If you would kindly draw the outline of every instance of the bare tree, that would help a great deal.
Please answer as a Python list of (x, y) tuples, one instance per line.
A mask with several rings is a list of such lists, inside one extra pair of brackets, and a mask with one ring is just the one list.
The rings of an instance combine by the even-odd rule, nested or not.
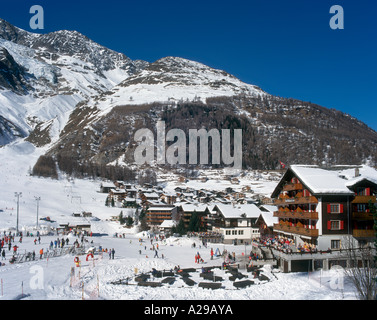
[(358, 247), (355, 240), (352, 236), (349, 236), (343, 245), (343, 249), (346, 249), (348, 260), (350, 263), (347, 269), (345, 267), (345, 273), (352, 282), (357, 292), (359, 299), (364, 300), (375, 300), (377, 293), (377, 266), (375, 258), (376, 254), (376, 249), (370, 246)]
[(345, 272), (352, 281), (356, 289), (360, 299), (365, 300), (373, 300), (377, 299), (377, 255), (376, 251), (377, 247), (377, 212), (375, 204), (370, 201), (369, 204), (369, 211), (373, 216), (374, 223), (373, 228), (376, 232), (373, 245), (369, 243), (365, 246), (356, 247), (356, 241), (353, 237), (349, 236), (346, 242), (349, 261), (351, 262), (349, 268), (347, 268)]

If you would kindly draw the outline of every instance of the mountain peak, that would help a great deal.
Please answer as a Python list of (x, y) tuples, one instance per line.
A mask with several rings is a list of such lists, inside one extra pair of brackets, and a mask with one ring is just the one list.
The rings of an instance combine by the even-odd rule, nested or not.
[[(111, 99), (114, 97), (109, 97), (111, 101), (120, 100), (118, 104), (133, 104), (171, 101), (186, 100), (194, 100), (198, 98), (205, 99), (210, 97), (244, 95), (250, 96), (259, 95), (265, 95), (265, 92), (256, 86), (245, 83), (225, 71), (212, 68), (199, 62), (177, 57), (169, 56), (160, 59), (152, 63), (142, 71), (126, 79), (114, 88), (114, 96), (121, 99)], [(128, 103), (124, 97), (133, 97)]]

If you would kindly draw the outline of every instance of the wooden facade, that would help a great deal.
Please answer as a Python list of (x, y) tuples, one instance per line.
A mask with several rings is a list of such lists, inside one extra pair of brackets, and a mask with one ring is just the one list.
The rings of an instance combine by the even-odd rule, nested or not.
[[(297, 173), (306, 171), (288, 168), (272, 195), (274, 204), (279, 209), (273, 213), (280, 220), (274, 226), (274, 232), (283, 236), (295, 239), (296, 242), (306, 242), (318, 246), (322, 249), (339, 249), (343, 238), (352, 235), (360, 243), (371, 242), (375, 234), (373, 228), (373, 217), (369, 212), (369, 203), (376, 205), (377, 182), (377, 170), (374, 178), (357, 179), (357, 177), (352, 177), (348, 180), (343, 176), (336, 177), (334, 171), (329, 171), (328, 179), (326, 179), (326, 170), (314, 167), (309, 169), (313, 171), (306, 176)], [(332, 189), (332, 182), (335, 186)]]

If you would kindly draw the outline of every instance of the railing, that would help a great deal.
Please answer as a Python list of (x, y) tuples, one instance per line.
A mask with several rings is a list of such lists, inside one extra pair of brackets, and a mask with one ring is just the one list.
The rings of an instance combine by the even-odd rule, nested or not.
[(373, 201), (371, 202), (376, 203), (376, 196), (371, 196), (357, 195), (352, 202), (354, 204), (361, 203), (359, 204), (369, 203), (369, 201)]
[[(42, 256), (42, 259), (50, 258), (53, 257), (57, 257), (70, 254), (75, 254), (80, 255), (85, 253), (85, 246), (83, 247), (78, 247), (78, 248), (72, 245), (73, 246), (68, 246), (61, 248), (57, 248), (50, 250), (45, 251)], [(39, 260), (41, 259), (39, 253), (35, 253), (34, 259), (33, 260), (33, 255), (31, 252), (27, 252), (23, 254), (19, 253), (13, 256), (15, 258), (13, 263), (21, 263), (29, 261), (34, 261)]]
[(353, 212), (352, 214), (352, 218), (354, 219), (365, 220), (373, 220), (373, 214), (368, 212)]
[(274, 231), (276, 230), (290, 233), (308, 236), (313, 237), (317, 237), (319, 234), (318, 229), (309, 229), (302, 227), (293, 226), (278, 224), (274, 224), (274, 228), (273, 226)]
[(280, 199), (276, 199), (274, 202), (275, 205), (281, 205), (300, 204), (317, 204), (318, 202), (317, 198), (313, 196), (304, 197), (304, 196), (302, 197), (286, 198)]
[(353, 232), (353, 236), (356, 237), (364, 237), (371, 238), (375, 237), (375, 231), (373, 230), (368, 230), (354, 229)]
[(283, 218), (288, 218), (305, 219), (309, 219), (318, 220), (318, 212), (300, 211), (275, 211), (273, 214), (274, 217)]

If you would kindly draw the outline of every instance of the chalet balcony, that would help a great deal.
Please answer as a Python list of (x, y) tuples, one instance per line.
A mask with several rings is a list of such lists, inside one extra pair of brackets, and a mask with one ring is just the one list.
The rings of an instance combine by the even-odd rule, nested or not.
[(373, 219), (373, 214), (369, 212), (353, 212), (352, 214), (352, 218), (356, 220), (373, 220), (374, 218)]
[(303, 185), (300, 183), (289, 183), (291, 184), (287, 184), (283, 187), (283, 191), (290, 191), (301, 190), (303, 189)]
[(283, 218), (290, 219), (288, 218), (299, 219), (308, 219), (317, 220), (319, 219), (318, 214), (318, 212), (304, 211), (303, 210), (299, 211), (295, 210), (296, 211), (291, 211), (287, 210), (287, 211), (282, 210), (280, 211), (275, 211), (273, 215), (274, 217)]
[(317, 204), (318, 202), (317, 198), (313, 196), (306, 196), (308, 197), (301, 196), (303, 197), (298, 197), (288, 198), (290, 197), (283, 198), (279, 198), (274, 201), (274, 204), (278, 206), (284, 205), (297, 204)]
[(373, 201), (371, 202), (376, 203), (376, 196), (371, 196), (357, 195), (352, 202), (354, 204), (366, 204), (370, 202), (368, 201)]
[(281, 224), (274, 224), (274, 231), (281, 231), (289, 233), (307, 236), (312, 237), (318, 237), (319, 234), (318, 229), (309, 229), (302, 227), (293, 226)]
[(356, 238), (374, 238), (375, 236), (375, 232), (374, 230), (370, 230), (354, 229), (353, 232), (353, 236)]

